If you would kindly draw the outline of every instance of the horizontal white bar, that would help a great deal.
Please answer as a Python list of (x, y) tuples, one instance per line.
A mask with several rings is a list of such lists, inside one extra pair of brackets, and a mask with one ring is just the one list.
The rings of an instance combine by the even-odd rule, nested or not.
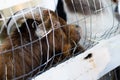
[[(55, 67), (54, 67), (38, 76), (32, 80), (96, 80), (104, 75), (108, 72), (116, 68), (116, 67), (120, 65), (120, 35), (119, 35), (117, 36), (116, 36), (112, 38), (105, 40), (100, 41), (99, 44), (98, 44), (92, 48), (77, 56), (72, 58), (65, 62)], [(88, 55), (89, 56), (88, 59), (84, 59), (87, 58)], [(91, 56), (88, 54), (92, 54)]]

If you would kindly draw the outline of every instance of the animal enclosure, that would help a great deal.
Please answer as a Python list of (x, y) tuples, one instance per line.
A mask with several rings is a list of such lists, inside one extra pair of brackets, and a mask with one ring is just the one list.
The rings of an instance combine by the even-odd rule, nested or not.
[[(49, 3), (49, 0), (44, 2), (45, 1), (37, 1), (39, 0), (32, 1), (30, 0), (30, 1), (19, 4), (18, 4), (3, 8), (1, 8), (0, 13), (0, 68), (0, 80), (26, 80), (31, 79), (45, 72), (45, 71), (50, 69), (80, 54), (84, 54), (84, 52), (90, 49), (96, 45), (103, 40), (111, 38), (119, 34), (120, 34), (119, 17), (118, 18), (119, 15), (117, 7), (118, 5), (118, 1), (114, 0), (63, 0), (62, 3), (66, 17), (61, 16), (62, 12), (57, 9), (57, 5), (59, 5), (59, 1), (55, 0), (54, 0)], [(118, 80), (119, 78), (119, 68), (117, 68), (106, 75), (100, 78), (100, 80)], [(87, 58), (92, 57), (92, 55), (90, 55), (84, 58)]]

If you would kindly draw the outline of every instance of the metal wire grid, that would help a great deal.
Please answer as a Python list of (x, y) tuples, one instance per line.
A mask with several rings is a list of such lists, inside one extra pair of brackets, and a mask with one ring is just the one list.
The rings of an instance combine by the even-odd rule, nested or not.
[[(16, 80), (19, 79), (26, 79), (26, 76), (31, 75), (29, 76), (33, 77), (34, 73), (39, 74), (43, 72), (47, 69), (48, 69), (54, 65), (59, 63), (69, 58), (70, 57), (68, 54), (68, 58), (66, 55), (61, 61), (62, 56), (63, 58), (63, 53), (65, 53), (71, 51), (72, 51), (71, 57), (74, 56), (74, 51), (77, 49), (78, 43), (75, 42), (74, 44), (76, 44), (71, 49), (65, 52), (61, 52), (64, 50), (63, 47), (66, 42), (64, 42), (64, 37), (65, 36), (66, 38), (66, 35), (62, 35), (62, 36), (58, 34), (60, 33), (54, 33), (58, 31), (62, 34), (61, 32), (60, 32), (63, 27), (68, 27), (67, 29), (69, 30), (69, 26), (65, 25), (62, 25), (59, 20), (59, 17), (57, 16), (54, 17), (49, 10), (41, 8), (38, 6), (36, 7), (34, 7), (21, 10), (16, 13), (13, 12), (11, 8), (9, 9), (11, 13), (12, 16), (9, 18), (5, 19), (4, 15), (3, 17), (2, 15), (1, 22), (1, 27), (2, 31), (1, 32), (1, 36), (2, 36), (3, 32), (5, 32), (6, 36), (2, 37), (1, 38), (1, 57), (2, 57), (6, 58), (2, 60), (4, 64), (3, 65), (5, 66), (5, 70), (6, 70), (1, 77), (1, 79), (10, 79), (12, 74), (12, 78)], [(13, 70), (11, 70), (11, 72), (7, 69), (7, 67), (10, 68), (5, 62), (7, 60), (6, 55), (9, 54), (12, 56), (12, 58), (13, 58), (11, 62), (13, 65)], [(29, 65), (31, 69), (30, 71), (26, 73), (26, 58), (30, 58), (30, 63), (28, 60), (28, 65)], [(60, 45), (62, 45), (60, 52), (58, 48), (58, 51), (55, 50), (54, 46), (59, 48), (59, 44)], [(23, 75), (16, 75), (16, 71), (22, 71)], [(37, 62), (39, 63), (38, 66), (34, 65), (35, 63), (36, 65), (36, 59), (38, 59)], [(54, 39), (57, 35), (58, 35), (58, 36), (60, 40), (59, 40)], [(15, 63), (17, 62), (20, 64), (18, 68), (17, 64)], [(56, 44), (56, 41), (60, 41), (61, 40), (63, 40), (62, 42), (57, 42)], [(49, 38), (50, 40), (51, 38), (52, 43), (51, 45)], [(12, 73), (11, 74), (10, 76), (6, 73)], [(34, 37), (36, 34), (38, 37), (39, 38)], [(54, 22), (58, 22), (56, 24), (52, 23)], [(48, 12), (48, 14), (47, 15), (44, 13)], [(19, 68), (24, 68), (20, 70), (16, 70), (19, 69), (21, 69)], [(50, 53), (52, 49), (52, 54), (50, 54)], [(55, 62), (55, 60), (57, 56), (57, 60)], [(16, 57), (17, 53), (19, 55)], [(34, 29), (36, 29), (35, 33), (34, 30)], [(45, 23), (48, 21), (49, 23)], [(57, 24), (61, 24), (61, 25), (57, 25)], [(8, 47), (6, 46), (10, 46), (10, 48)], [(69, 35), (68, 35), (69, 37), (71, 36)], [(25, 37), (26, 35), (27, 39)], [(67, 41), (70, 42), (70, 40)], [(35, 54), (37, 53), (39, 53), (39, 54)], [(53, 27), (56, 26), (58, 27)], [(7, 56), (10, 57), (9, 55)], [(48, 17), (49, 19), (47, 19)], [(32, 24), (31, 22), (32, 20)], [(69, 31), (67, 32), (69, 33)], [(75, 34), (74, 36), (76, 36)], [(36, 53), (35, 52), (36, 49)], [(22, 63), (22, 67), (21, 66)], [(44, 11), (45, 10), (47, 11)], [(55, 18), (57, 19), (54, 19)], [(49, 21), (50, 19), (50, 22)], [(64, 21), (63, 22), (64, 24)], [(41, 27), (38, 27), (39, 26)], [(45, 27), (46, 26), (48, 27)], [(69, 44), (68, 45), (69, 47)], [(80, 51), (79, 52), (80, 54)], [(47, 55), (44, 55), (45, 54)], [(35, 58), (34, 56), (35, 55)], [(26, 57), (27, 56), (29, 57)], [(36, 73), (37, 72), (39, 73)]]
[[(83, 46), (87, 49), (90, 48), (96, 44), (101, 40), (107, 39), (118, 34), (120, 34), (120, 26), (118, 21), (118, 24), (115, 18), (116, 15), (115, 10), (115, 6), (113, 2), (112, 1), (112, 0), (64, 0), (63, 2), (65, 7), (64, 6), (65, 10), (66, 14), (67, 12), (66, 16), (67, 14), (67, 19), (68, 23), (72, 24), (76, 24), (81, 26), (82, 30), (81, 31), (86, 33), (81, 34), (85, 37), (83, 37), (83, 41), (81, 42)], [(119, 80), (119, 75), (120, 77), (119, 70), (119, 66), (118, 68), (110, 72), (102, 78), (99, 80)], [(95, 35), (93, 28), (95, 27), (98, 27), (99, 30), (101, 26), (102, 27), (105, 29), (101, 30), (102, 34), (101, 35), (97, 35), (98, 31)], [(110, 25), (106, 25), (108, 26), (102, 25), (100, 24), (112, 24)], [(106, 10), (108, 10), (108, 11), (105, 16), (104, 12), (106, 12)], [(96, 23), (98, 24), (95, 26), (94, 24)], [(108, 15), (111, 14), (111, 16), (106, 16)], [(96, 22), (101, 22), (101, 23), (98, 23)], [(109, 27), (106, 29), (104, 28)], [(106, 22), (109, 21), (109, 23)], [(80, 25), (83, 24), (85, 25)], [(117, 0), (114, 0), (115, 1)], [(86, 13), (87, 12), (89, 13)], [(110, 17), (112, 18), (109, 18)], [(96, 18), (96, 21), (95, 20)], [(103, 19), (104, 19), (106, 20), (104, 20)], [(102, 23), (102, 21), (103, 20), (103, 21)]]
[[(20, 78), (24, 79), (24, 77), (30, 74), (31, 74), (32, 77), (33, 72), (37, 70), (40, 71), (36, 74), (39, 74), (45, 71), (45, 69), (47, 66), (47, 64), (50, 64), (48, 62), (52, 61), (49, 67), (49, 68), (53, 66), (52, 64), (55, 57), (56, 56), (58, 56), (62, 54), (62, 53), (55, 54), (55, 50), (53, 48), (53, 55), (50, 59), (49, 55), (49, 51), (48, 53), (50, 47), (49, 44), (48, 40), (47, 43), (48, 47), (47, 51), (48, 55), (46, 56), (47, 60), (44, 64), (40, 64), (42, 63), (39, 64), (41, 65), (36, 68), (34, 70), (32, 66), (32, 71), (27, 74), (25, 74), (14, 79), (18, 79)], [(40, 40), (41, 38), (42, 40), (42, 37), (38, 39), (34, 40), (32, 40), (31, 32), (28, 26), (26, 26), (28, 31), (29, 33), (30, 42), (24, 45), (19, 46), (15, 48), (13, 46), (11, 50), (8, 50), (1, 52), (5, 54), (7, 52), (12, 51), (13, 55), (15, 54), (14, 50), (20, 48), (21, 48), (21, 50), (24, 54), (23, 50), (23, 46), (24, 47), (28, 45), (32, 46), (30, 48), (30, 52), (32, 56), (34, 55), (33, 50), (32, 44), (38, 41), (40, 41), (40, 44), (42, 44)], [(29, 23), (26, 22), (25, 11), (27, 14), (27, 11), (23, 10), (20, 11), (20, 13), (18, 12), (16, 16), (16, 13), (15, 15), (12, 9), (11, 8), (9, 9), (13, 19), (13, 21), (15, 25), (15, 26), (18, 30), (21, 40), (20, 39), (21, 43), (23, 43), (22, 40), (22, 34), (20, 30), (19, 32), (19, 27), (20, 23), (19, 26), (17, 21), (16, 23), (16, 18), (18, 15), (19, 14), (21, 14), (22, 18), (23, 16), (23, 22), (24, 20), (26, 25)], [(103, 35), (99, 38), (101, 39), (109, 38), (120, 33), (120, 31), (119, 24), (114, 24), (113, 22), (113, 25), (109, 30), (105, 31), (104, 35)], [(84, 43), (83, 44), (85, 47), (87, 49), (93, 46), (98, 42), (93, 40), (97, 38), (94, 35), (94, 38), (91, 38), (90, 36), (88, 43), (85, 37), (84, 39)], [(71, 24), (80, 24), (82, 21), (83, 20), (87, 19), (92, 16), (84, 16), (84, 18), (80, 19), (79, 20), (76, 16), (76, 21), (72, 21)], [(5, 19), (3, 15), (2, 18), (0, 20), (1, 20), (0, 25), (3, 24), (1, 25), (5, 24), (4, 25), (9, 21)], [(28, 8), (30, 9), (27, 9), (29, 13), (29, 10), (32, 15), (33, 20), (35, 20), (34, 10), (33, 12), (32, 9), (35, 10), (32, 8)], [(108, 76), (110, 77), (108, 78), (112, 79), (113, 76), (111, 76), (113, 73), (114, 71), (114, 74), (117, 74), (114, 70), (111, 74), (111, 71)], [(10, 34), (9, 35), (8, 33), (9, 37), (10, 40), (12, 45), (12, 40), (10, 36)], [(101, 79), (106, 80), (109, 79), (105, 77)], [(43, 19), (41, 15), (41, 17), (42, 23), (44, 23)], [(23, 61), (22, 61), (24, 65), (24, 57), (25, 57), (23, 54)], [(33, 65), (33, 58), (31, 58), (31, 61)], [(40, 23), (35, 22), (35, 26), (36, 25)], [(40, 68), (42, 67), (44, 66), (44, 67), (41, 71)], [(45, 38), (48, 39), (47, 36), (48, 35), (43, 35), (47, 37)], [(57, 44), (55, 43), (54, 42), (54, 38), (53, 40), (53, 44)], [(44, 32), (47, 33), (45, 29), (44, 28)], [(14, 76), (12, 77), (15, 77), (15, 73), (13, 73)], [(102, 9), (98, 10), (96, 11), (101, 11)], [(60, 26), (62, 27), (66, 26), (64, 25)], [(119, 80), (117, 78), (117, 76), (115, 80)], [(107, 7), (113, 7), (111, 6), (113, 5), (109, 6)], [(53, 35), (55, 34), (53, 30)], [(41, 13), (41, 11), (38, 12)], [(77, 14), (76, 11), (75, 14)], [(43, 24), (43, 26), (44, 25), (46, 24)], [(57, 28), (58, 29), (61, 27)], [(54, 30), (56, 29), (51, 29)], [(85, 32), (87, 33), (86, 30)], [(9, 19), (8, 17), (7, 19)], [(73, 49), (75, 49), (74, 47)], [(58, 62), (60, 62), (59, 60)], [(26, 69), (22, 69), (24, 70)], [(26, 71), (22, 71), (24, 72)], [(52, 24), (52, 21), (51, 22)], [(91, 34), (92, 36), (92, 33)], [(73, 55), (74, 57), (74, 54)], [(42, 60), (42, 57), (41, 58)]]
[[(84, 45), (86, 49), (90, 48), (90, 46), (92, 47), (93, 45), (91, 44), (99, 42), (101, 40), (109, 38), (118, 34), (119, 34), (119, 25), (118, 21), (116, 24), (115, 14), (115, 10), (114, 6), (116, 6), (111, 2), (113, 1), (108, 1), (109, 4), (106, 5), (101, 3), (105, 2), (107, 1), (97, 0), (75, 0), (77, 1), (73, 0), (69, 0), (71, 1), (66, 0), (65, 1), (67, 2), (68, 1), (68, 10), (67, 10), (64, 12), (68, 13), (67, 21), (68, 23), (73, 24), (80, 25), (81, 29), (82, 28), (81, 32), (83, 32), (82, 35), (84, 35), (82, 45), (83, 43), (83, 47)], [(105, 23), (103, 19), (109, 20), (107, 19), (105, 18), (109, 18), (108, 17), (104, 17), (107, 15), (104, 16), (104, 12), (109, 15), (109, 13), (111, 14), (110, 17), (112, 16), (112, 18), (109, 23), (112, 25), (105, 26), (107, 25), (103, 25), (99, 26), (100, 24), (100, 23), (96, 23), (97, 22), (101, 22), (102, 25), (103, 24), (109, 24), (107, 23)], [(101, 26), (103, 27), (105, 28), (99, 33), (101, 34), (99, 35), (98, 36), (99, 32), (94, 33), (95, 30), (91, 28), (94, 28), (95, 27), (94, 23), (95, 23), (97, 24), (96, 27), (98, 27), (98, 30)], [(106, 12), (106, 9), (108, 9), (112, 11), (111, 13), (110, 11)], [(70, 11), (69, 10), (69, 6), (71, 9), (71, 5), (73, 9)], [(88, 13), (85, 13), (85, 10), (88, 10)], [(99, 5), (99, 7), (98, 8), (95, 6)], [(86, 9), (83, 7), (87, 7)], [(65, 6), (66, 8), (67, 3)], [(82, 11), (77, 10), (79, 9)], [(106, 27), (108, 28), (106, 29), (105, 29)], [(77, 9), (76, 7), (77, 4)], [(91, 10), (93, 9), (94, 11)], [(88, 44), (86, 43), (89, 42)], [(70, 13), (72, 14), (68, 14)], [(102, 35), (101, 33), (102, 31)], [(91, 7), (93, 8), (90, 8)], [(72, 15), (72, 18), (71, 16)], [(96, 21), (95, 20), (96, 18)]]

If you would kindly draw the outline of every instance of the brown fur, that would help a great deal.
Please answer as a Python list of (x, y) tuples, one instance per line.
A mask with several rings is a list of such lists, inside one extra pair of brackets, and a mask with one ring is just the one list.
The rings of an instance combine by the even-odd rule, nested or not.
[(4, 25), (3, 31), (2, 29), (2, 26), (4, 22), (2, 18), (2, 15), (0, 13), (0, 20), (1, 18), (0, 23), (0, 31), (2, 30), (1, 34), (0, 32), (0, 41), (3, 41), (7, 36), (7, 32), (5, 27)]
[[(35, 33), (36, 27), (33, 27), (32, 24), (34, 20), (32, 19), (27, 19), (27, 23), (29, 27), (30, 31), (31, 34), (29, 34), (25, 23), (22, 23), (21, 27), (19, 29), (21, 33), (21, 36), (20, 33), (16, 30), (18, 29), (14, 29), (11, 34), (11, 36), (6, 38), (1, 48), (0, 53), (1, 51), (0, 58), (0, 80), (3, 80), (7, 78), (9, 80), (10, 80), (13, 78), (21, 76), (28, 73), (42, 64), (43, 64), (47, 61), (47, 57), (49, 54), (49, 59), (56, 54), (60, 53), (64, 53), (60, 56), (56, 56), (53, 60), (53, 64), (57, 63), (59, 61), (63, 60), (63, 59), (72, 55), (72, 51), (69, 51), (70, 49), (76, 47), (74, 46), (78, 45), (78, 47), (75, 52), (79, 52), (79, 51), (83, 52), (84, 50), (78, 43), (80, 39), (80, 35), (76, 29), (74, 25), (66, 25), (66, 23), (63, 19), (60, 18), (58, 19), (55, 13), (51, 11), (52, 20), (55, 30), (54, 29), (54, 34), (53, 36), (53, 31), (48, 34), (47, 37), (44, 37), (40, 39), (39, 40), (37, 36)], [(51, 29), (52, 25), (51, 23), (51, 19), (49, 15), (47, 10), (45, 10), (44, 13), (43, 18), (45, 22), (46, 20), (45, 27), (47, 30)], [(20, 80), (23, 79), (27, 79), (28, 76), (32, 76), (37, 72), (40, 70), (38, 68), (37, 70), (32, 72), (32, 74), (27, 75), (23, 78), (20, 78)], [(29, 43), (33, 41), (35, 41), (34, 43), (28, 44)], [(41, 21), (35, 21), (37, 22), (41, 24)], [(65, 25), (66, 26), (64, 26), (60, 28), (61, 25)], [(22, 45), (25, 45), (22, 47), (18, 47)], [(31, 41), (29, 35), (31, 35)], [(53, 48), (55, 50), (55, 54), (53, 50)], [(53, 40), (55, 44), (54, 46), (53, 42)], [(50, 50), (47, 52), (48, 48)], [(11, 50), (12, 51), (7, 51), (7, 50)], [(48, 39), (48, 43), (47, 45), (47, 41)], [(15, 49), (13, 50), (10, 49)], [(33, 59), (33, 64), (32, 62)], [(48, 46), (49, 44), (49, 48)], [(53, 39), (54, 37), (54, 40)], [(6, 51), (8, 52), (5, 52)]]
[[(7, 34), (7, 28), (6, 30), (5, 26), (0, 34), (0, 41), (3, 42), (8, 35)], [(2, 22), (0, 24), (1, 25), (4, 23)], [(0, 29), (1, 31), (1, 26)]]

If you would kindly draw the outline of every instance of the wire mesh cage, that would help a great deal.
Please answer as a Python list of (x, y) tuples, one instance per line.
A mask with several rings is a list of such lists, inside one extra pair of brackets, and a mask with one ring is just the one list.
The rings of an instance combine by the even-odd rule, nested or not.
[(21, 10), (13, 14), (12, 9), (10, 9), (12, 16), (12, 17), (6, 19), (1, 21), (2, 26), (1, 27), (2, 32), (1, 33), (1, 62), (1, 68), (3, 68), (1, 72), (1, 79), (25, 79), (29, 76), (30, 77), (34, 76), (34, 74), (38, 72), (40, 73), (44, 71), (48, 68), (56, 64), (65, 59), (69, 58), (70, 56), (74, 56), (74, 53), (81, 52), (85, 51), (84, 50), (78, 43), (80, 36), (75, 27), (75, 25), (67, 25), (65, 21), (61, 18), (60, 18), (52, 11), (36, 6), (37, 7), (33, 7)]
[[(0, 71), (1, 69), (0, 75), (0, 79), (3, 80), (12, 79), (16, 80), (21, 79), (30, 79), (35, 76), (60, 63), (76, 55), (81, 53), (97, 44), (100, 40), (109, 38), (118, 34), (120, 34), (120, 29), (118, 20), (115, 17), (115, 8), (117, 4), (117, 1), (105, 0), (63, 0), (62, 2), (64, 6), (64, 10), (66, 14), (66, 21), (61, 15), (62, 12), (57, 9), (56, 12), (53, 11), (47, 8), (41, 7), (40, 4), (34, 5), (30, 5), (26, 7), (21, 7), (24, 5), (22, 4), (18, 7), (19, 6), (14, 6), (4, 9), (0, 11), (0, 29), (1, 27), (0, 39), (1, 43), (0, 48)], [(118, 80), (118, 76), (117, 78), (115, 69), (114, 71), (110, 72), (108, 76), (110, 77), (104, 77), (99, 80), (111, 80)]]

